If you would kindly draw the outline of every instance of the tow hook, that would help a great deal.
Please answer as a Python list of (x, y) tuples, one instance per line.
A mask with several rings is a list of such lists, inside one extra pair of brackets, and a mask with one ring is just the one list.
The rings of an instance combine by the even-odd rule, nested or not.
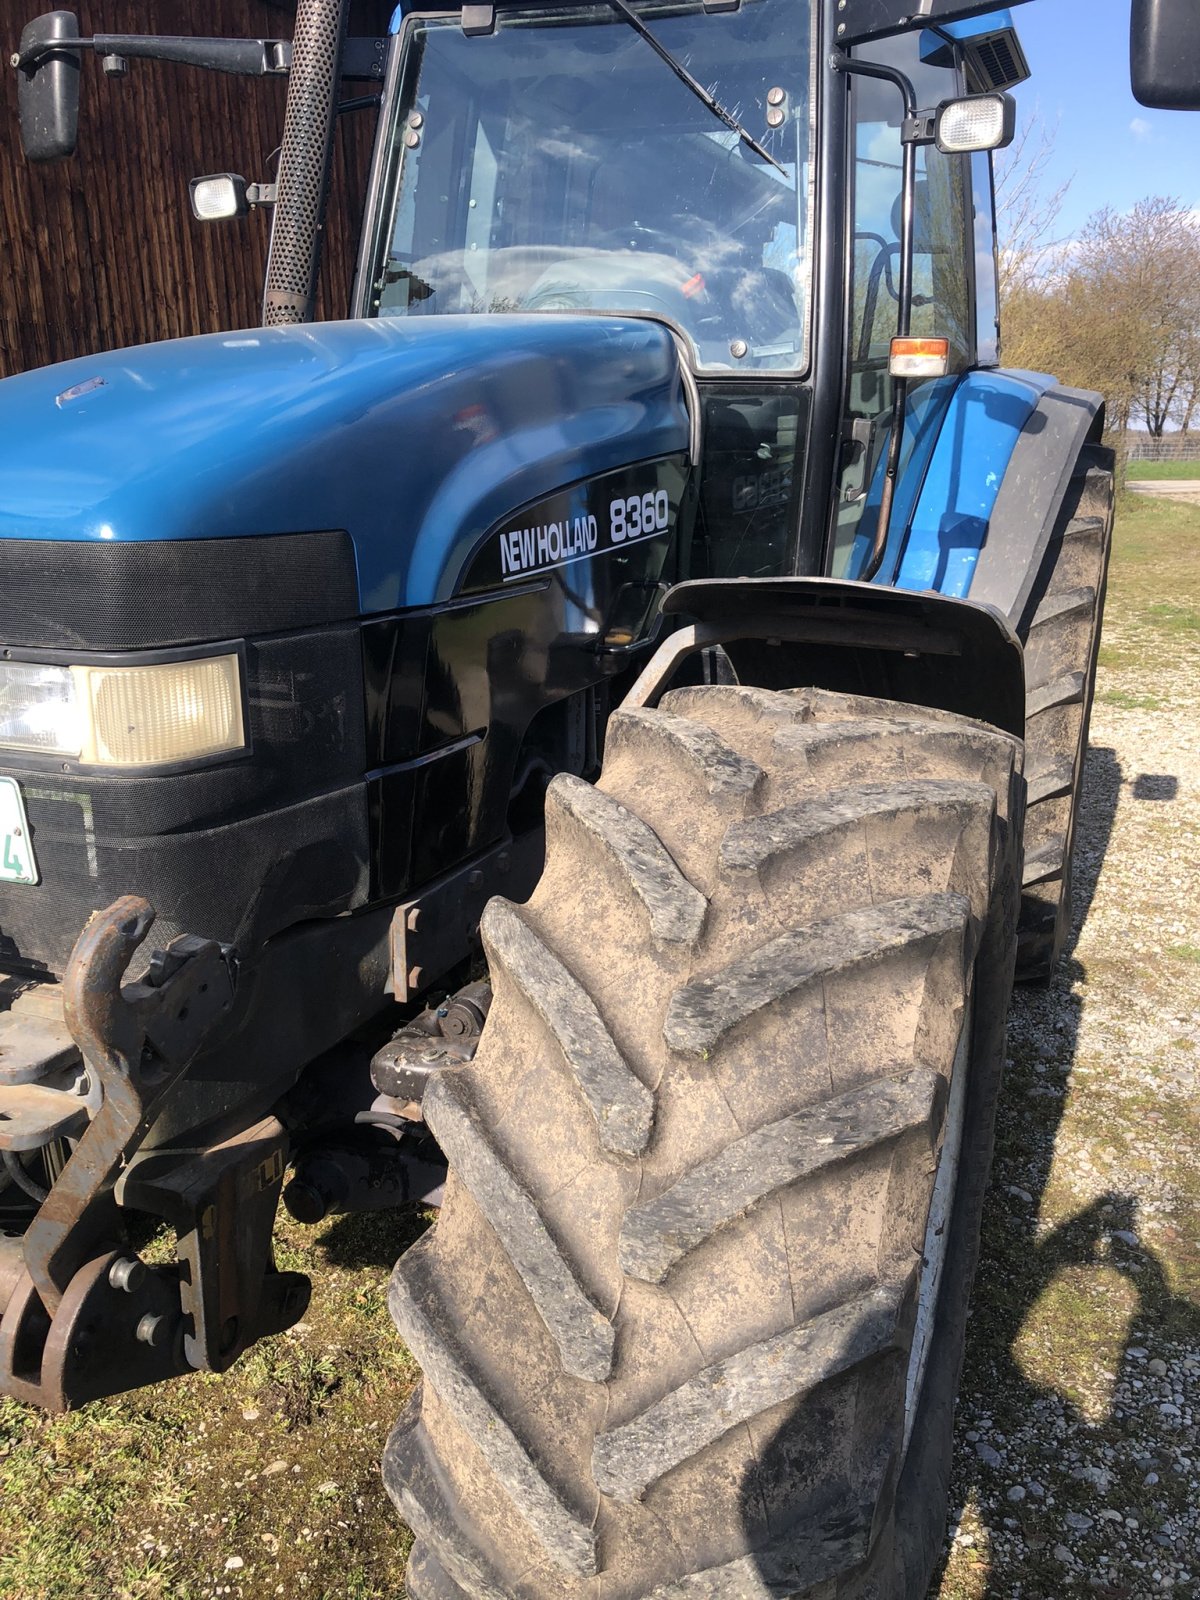
[[(56, 1412), (206, 1365), (222, 1370), (248, 1342), (297, 1320), (307, 1304), (308, 1282), (298, 1275), (274, 1273), (270, 1257), (270, 1226), (286, 1161), (286, 1134), (273, 1118), (198, 1156), (154, 1152), (130, 1167), (140, 1142), (214, 1026), (233, 1004), (235, 976), (230, 956), (217, 943), (186, 935), (153, 956), (143, 977), (123, 985), (129, 964), (151, 929), (155, 912), (145, 900), (127, 895), (90, 919), (75, 945), (63, 979), (65, 1018), (100, 1103), (23, 1237), (22, 1265), (0, 1320), (0, 1391)], [(120, 1182), (123, 1202), (167, 1218), (178, 1230), (180, 1262), (147, 1267), (125, 1245), (117, 1193)], [(264, 1227), (245, 1228), (242, 1242), (224, 1239), (240, 1201), (268, 1216)], [(216, 1271), (216, 1254), (225, 1247), (221, 1274)]]

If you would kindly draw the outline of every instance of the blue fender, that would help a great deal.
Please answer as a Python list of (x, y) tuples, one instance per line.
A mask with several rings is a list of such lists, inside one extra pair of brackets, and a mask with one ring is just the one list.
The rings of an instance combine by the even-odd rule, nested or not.
[[(955, 599), (968, 597), (1000, 490), (1022, 433), (1045, 394), (1058, 386), (1054, 377), (1028, 372), (980, 370), (925, 385), (914, 393), (908, 409), (905, 446), (885, 558), (874, 582), (912, 591), (933, 591)], [(882, 461), (863, 516), (863, 531), (855, 545), (852, 572), (861, 572), (866, 564), (883, 478)]]

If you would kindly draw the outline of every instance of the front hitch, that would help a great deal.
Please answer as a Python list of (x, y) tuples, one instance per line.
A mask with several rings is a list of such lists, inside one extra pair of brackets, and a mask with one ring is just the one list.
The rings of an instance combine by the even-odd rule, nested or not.
[[(230, 956), (212, 941), (185, 936), (153, 955), (143, 976), (124, 984), (128, 966), (150, 930), (155, 913), (145, 900), (127, 895), (90, 919), (75, 945), (63, 981), (65, 1019), (87, 1075), (84, 1098), (31, 1082), (7, 1092), (11, 1114), (0, 1123), (0, 1148), (34, 1149), (39, 1139), (79, 1135), (69, 1158), (25, 1232), (19, 1274), (10, 1263), (10, 1288), (0, 1321), (0, 1391), (55, 1412), (200, 1368), (223, 1371), (249, 1342), (296, 1322), (308, 1304), (308, 1279), (274, 1270), (269, 1237), (286, 1160), (286, 1134), (272, 1117), (203, 1152), (152, 1152), (133, 1164), (139, 1145), (217, 1023), (233, 1007), (235, 976)], [(147, 1266), (126, 1245), (120, 1203), (164, 1218), (178, 1233), (177, 1261), (167, 1266)], [(80, 1104), (96, 1108), (80, 1132)]]

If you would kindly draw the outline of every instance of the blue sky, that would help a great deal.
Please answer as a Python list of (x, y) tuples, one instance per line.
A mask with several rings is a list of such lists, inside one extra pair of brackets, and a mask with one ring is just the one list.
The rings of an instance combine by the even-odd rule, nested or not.
[(1200, 211), (1200, 113), (1154, 111), (1139, 106), (1130, 92), (1128, 52), (1129, 0), (1035, 0), (1013, 8), (1013, 19), (1029, 61), (1032, 78), (1017, 90), (1020, 123), (1034, 113), (1054, 131), (1055, 150), (1044, 180), (1051, 189), (1072, 178), (1056, 233), (1063, 238), (1076, 234), (1089, 215), (1107, 204), (1123, 212), (1145, 195), (1169, 195)]

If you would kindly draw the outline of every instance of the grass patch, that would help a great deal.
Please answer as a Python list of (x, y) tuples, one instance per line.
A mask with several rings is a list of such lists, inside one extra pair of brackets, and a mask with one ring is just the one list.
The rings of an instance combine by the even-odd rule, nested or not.
[(1180, 960), (1195, 964), (1200, 965), (1200, 947), (1187, 943), (1168, 946), (1166, 950), (1167, 954)]
[(1158, 697), (1148, 694), (1135, 694), (1118, 690), (1110, 690), (1100, 693), (1097, 697), (1102, 703), (1126, 710), (1158, 710), (1163, 708), (1164, 702)]
[(1146, 614), (1155, 626), (1165, 631), (1176, 633), (1200, 633), (1200, 610), (1162, 602), (1150, 606)]
[(1151, 607), (1200, 611), (1200, 507), (1164, 500), (1128, 495), (1121, 497), (1115, 526), (1113, 558), (1109, 589), (1111, 608), (1122, 622), (1135, 624), (1146, 616)]
[(1012, 1355), (1028, 1384), (1049, 1391), (1057, 1390), (1089, 1423), (1101, 1423), (1111, 1408), (1112, 1392), (1138, 1304), (1137, 1292), (1113, 1267), (1070, 1265), (1059, 1271), (1032, 1305), (1012, 1347)]
[(315, 1280), (312, 1306), (296, 1330), (258, 1344), (223, 1378), (200, 1374), (52, 1419), (0, 1399), (0, 1596), (17, 1600), (87, 1600), (102, 1594), (121, 1600), (207, 1600), (218, 1595), (315, 1600), (399, 1600), (409, 1539), (381, 1487), (379, 1463), (384, 1441), (416, 1379), (417, 1368), (397, 1337), (384, 1303), (391, 1261), (427, 1226), (428, 1213), (405, 1210), (336, 1220), (308, 1230), (284, 1216), (277, 1229), (277, 1255)]
[(1139, 461), (1128, 463), (1126, 475), (1128, 479), (1135, 481), (1200, 481), (1200, 460), (1195, 461), (1167, 461), (1161, 462)]
[(1098, 654), (1098, 663), (1100, 667), (1115, 670), (1120, 670), (1131, 662), (1131, 658), (1128, 653), (1119, 646), (1105, 643), (1100, 646)]

